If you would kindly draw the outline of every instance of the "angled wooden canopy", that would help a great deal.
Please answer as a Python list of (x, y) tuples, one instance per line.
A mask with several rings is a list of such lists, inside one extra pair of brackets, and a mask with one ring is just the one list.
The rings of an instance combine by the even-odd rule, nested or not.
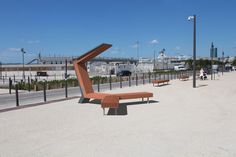
[(100, 54), (111, 47), (113, 46), (110, 44), (109, 44), (104, 43), (100, 45), (86, 53), (80, 56), (80, 57), (76, 59), (77, 61), (77, 63), (84, 63), (99, 55)]

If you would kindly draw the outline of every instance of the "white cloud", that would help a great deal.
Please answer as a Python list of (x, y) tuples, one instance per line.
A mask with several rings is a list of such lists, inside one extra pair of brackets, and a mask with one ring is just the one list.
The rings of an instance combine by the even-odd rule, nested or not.
[(5, 51), (8, 52), (17, 52), (21, 51), (21, 48), (9, 48)]
[(175, 49), (177, 51), (181, 49), (181, 47), (180, 46), (176, 46)]
[(150, 41), (150, 44), (159, 44), (159, 41), (157, 39), (153, 39), (155, 40)]
[(134, 48), (138, 48), (139, 46), (139, 42), (138, 41), (136, 42), (130, 47)]
[(120, 48), (114, 48), (110, 50), (110, 53), (114, 55), (117, 54), (118, 54), (122, 51), (121, 50)]
[(36, 44), (40, 43), (40, 40), (30, 40), (26, 42), (29, 44)]
[(133, 46), (132, 44), (132, 48), (137, 48), (138, 46), (138, 44), (134, 44)]

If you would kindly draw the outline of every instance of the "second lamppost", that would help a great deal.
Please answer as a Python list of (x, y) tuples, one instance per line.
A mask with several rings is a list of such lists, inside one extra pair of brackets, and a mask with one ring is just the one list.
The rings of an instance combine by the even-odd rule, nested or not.
[(192, 15), (194, 16), (189, 16), (188, 19), (189, 21), (193, 21), (193, 88), (196, 88), (196, 15)]
[(25, 81), (25, 74), (24, 61), (24, 55), (26, 52), (25, 53), (24, 48), (21, 49), (22, 55), (22, 64), (23, 68), (22, 66), (23, 70), (23, 73), (22, 78), (23, 76), (23, 81)]

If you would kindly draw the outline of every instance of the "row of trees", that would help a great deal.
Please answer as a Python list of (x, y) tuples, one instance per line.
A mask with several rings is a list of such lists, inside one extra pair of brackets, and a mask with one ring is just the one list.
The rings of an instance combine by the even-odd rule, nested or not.
[[(196, 69), (198, 69), (198, 70), (202, 68), (210, 68), (211, 66), (211, 64), (213, 64), (221, 65), (229, 63), (235, 66), (236, 66), (236, 59), (233, 60), (233, 62), (227, 62), (229, 61), (224, 62), (215, 60), (212, 61), (213, 63), (211, 63), (211, 61), (212, 60), (204, 59), (198, 59), (200, 60), (196, 60)], [(185, 64), (191, 69), (192, 69), (193, 61), (194, 60), (190, 59), (186, 61)]]

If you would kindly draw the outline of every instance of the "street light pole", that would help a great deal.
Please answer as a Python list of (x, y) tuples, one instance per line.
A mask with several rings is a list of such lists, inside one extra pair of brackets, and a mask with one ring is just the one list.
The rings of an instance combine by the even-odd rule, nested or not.
[(22, 59), (23, 73), (23, 80), (25, 80), (25, 74), (24, 61), (24, 55), (26, 52), (25, 53), (24, 48), (21, 49), (22, 55)]
[(153, 69), (155, 69), (156, 65), (156, 57), (155, 53), (156, 53), (154, 49), (154, 61), (153, 59), (154, 63), (153, 65), (154, 65)]
[(136, 42), (137, 54), (137, 58), (139, 61), (139, 41)]
[(222, 53), (222, 74), (223, 76), (224, 66), (224, 50)]
[(188, 19), (189, 21), (193, 20), (193, 88), (196, 88), (196, 15), (192, 15), (194, 16), (189, 16)]
[(2, 63), (0, 61), (0, 79), (2, 79)]

